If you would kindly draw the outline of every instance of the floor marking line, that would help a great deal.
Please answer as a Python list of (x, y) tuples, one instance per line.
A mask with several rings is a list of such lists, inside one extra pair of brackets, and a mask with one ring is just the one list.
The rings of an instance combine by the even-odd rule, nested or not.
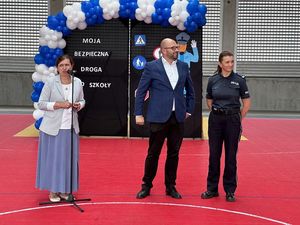
[[(88, 203), (80, 203), (76, 205), (130, 205), (155, 205), (168, 206), (183, 207), (194, 208), (211, 210), (215, 211), (219, 211), (229, 213), (251, 217), (268, 221), (284, 225), (291, 225), (291, 224), (281, 221), (266, 217), (253, 214), (249, 213), (225, 209), (212, 207), (197, 205), (185, 204), (157, 202), (92, 202)], [(46, 206), (27, 208), (18, 210), (14, 210), (5, 212), (0, 212), (0, 216), (16, 213), (19, 213), (29, 211), (44, 209), (61, 207), (72, 206), (72, 204), (62, 204), (60, 205)]]

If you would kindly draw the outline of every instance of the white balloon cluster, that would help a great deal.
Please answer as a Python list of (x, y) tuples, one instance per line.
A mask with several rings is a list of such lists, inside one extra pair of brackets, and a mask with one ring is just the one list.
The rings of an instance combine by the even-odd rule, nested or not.
[(45, 112), (46, 111), (38, 109), (37, 103), (34, 103), (35, 110), (33, 112), (33, 117), (36, 121), (37, 120), (43, 117)]
[(107, 20), (111, 20), (113, 18), (118, 18), (119, 16), (119, 11), (120, 5), (119, 0), (99, 0), (99, 4), (100, 6), (103, 10), (103, 18)]
[(184, 30), (186, 29), (184, 25), (184, 23), (189, 15), (189, 14), (186, 9), (189, 2), (186, 0), (175, 0), (174, 3), (171, 8), (171, 16), (168, 21), (171, 25), (176, 26), (180, 30)]
[(152, 15), (155, 11), (155, 9), (154, 4), (156, 0), (138, 0), (137, 3), (138, 7), (135, 12), (135, 16), (137, 20), (142, 21), (143, 21), (148, 24), (152, 23)]
[(82, 12), (80, 3), (74, 3), (74, 4), (66, 6), (63, 8), (63, 12), (64, 14), (67, 18), (66, 25), (69, 29), (73, 30), (77, 28), (81, 30), (83, 30), (87, 27), (87, 23), (85, 21), (85, 16), (84, 12)]
[(66, 45), (66, 41), (62, 38), (63, 36), (62, 32), (58, 32), (54, 30), (50, 29), (44, 25), (40, 30), (39, 44), (42, 46), (48, 45), (47, 46), (50, 48), (59, 48), (63, 49)]
[(44, 64), (38, 64), (40, 65), (35, 65), (36, 72), (33, 73), (32, 76), (33, 81), (36, 82), (43, 81), (41, 82), (45, 83), (49, 77), (51, 77), (55, 76), (56, 71), (56, 67), (49, 67), (49, 68)]

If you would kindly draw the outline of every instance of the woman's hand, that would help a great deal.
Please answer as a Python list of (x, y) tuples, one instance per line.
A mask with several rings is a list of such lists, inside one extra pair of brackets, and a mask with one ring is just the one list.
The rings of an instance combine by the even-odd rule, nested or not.
[(73, 108), (78, 111), (79, 110), (81, 109), (81, 104), (79, 102), (75, 102), (74, 104), (73, 102)]
[(72, 104), (70, 102), (66, 101), (62, 102), (56, 102), (54, 105), (54, 109), (66, 109), (70, 108)]

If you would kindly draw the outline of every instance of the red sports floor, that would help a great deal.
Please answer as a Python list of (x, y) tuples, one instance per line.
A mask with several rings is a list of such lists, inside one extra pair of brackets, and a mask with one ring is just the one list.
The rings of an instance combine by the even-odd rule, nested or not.
[(158, 173), (150, 196), (143, 200), (137, 200), (135, 196), (140, 187), (147, 145), (147, 139), (121, 139), (81, 138), (80, 173), (80, 190), (76, 194), (76, 198), (91, 198), (92, 202), (86, 202), (79, 204), (86, 212), (81, 213), (71, 205), (39, 206), (39, 202), (47, 200), (48, 193), (34, 189), (38, 138), (13, 137), (14, 135), (34, 122), (31, 115), (0, 115), (0, 225), (20, 225), (27, 224), (34, 225), (47, 224), (72, 225), (170, 225), (197, 225), (201, 224), (210, 225), (251, 225), (300, 224), (300, 119), (269, 119), (247, 118), (243, 121), (244, 129), (244, 136), (249, 140), (241, 141), (238, 156), (238, 188), (236, 193), (237, 201), (233, 203), (226, 202), (222, 186), (220, 186), (220, 197), (202, 201), (199, 194), (206, 189), (206, 178), (208, 165), (208, 140), (185, 140), (182, 147), (178, 172), (177, 188), (184, 197), (180, 200), (172, 199), (164, 194), (163, 176), (165, 153), (165, 148), (161, 156)]

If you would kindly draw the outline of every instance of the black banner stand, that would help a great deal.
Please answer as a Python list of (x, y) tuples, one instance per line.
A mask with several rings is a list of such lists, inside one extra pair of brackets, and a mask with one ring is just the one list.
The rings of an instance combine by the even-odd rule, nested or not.
[(74, 111), (73, 113), (74, 95), (74, 71), (72, 70), (70, 71), (68, 71), (71, 76), (72, 90), (71, 105), (72, 103), (71, 122), (71, 128), (70, 132), (71, 138), (71, 146), (70, 152), (71, 150), (71, 154), (70, 177), (70, 192), (68, 196), (67, 200), (62, 199), (62, 201), (58, 202), (50, 202), (52, 201), (44, 202), (40, 202), (39, 205), (59, 204), (64, 203), (71, 204), (81, 212), (84, 212), (84, 210), (76, 204), (76, 202), (87, 201), (91, 201), (91, 199), (90, 198), (84, 199), (75, 199), (72, 192), (73, 184), (73, 142), (73, 129), (74, 131), (73, 124), (73, 117)]

